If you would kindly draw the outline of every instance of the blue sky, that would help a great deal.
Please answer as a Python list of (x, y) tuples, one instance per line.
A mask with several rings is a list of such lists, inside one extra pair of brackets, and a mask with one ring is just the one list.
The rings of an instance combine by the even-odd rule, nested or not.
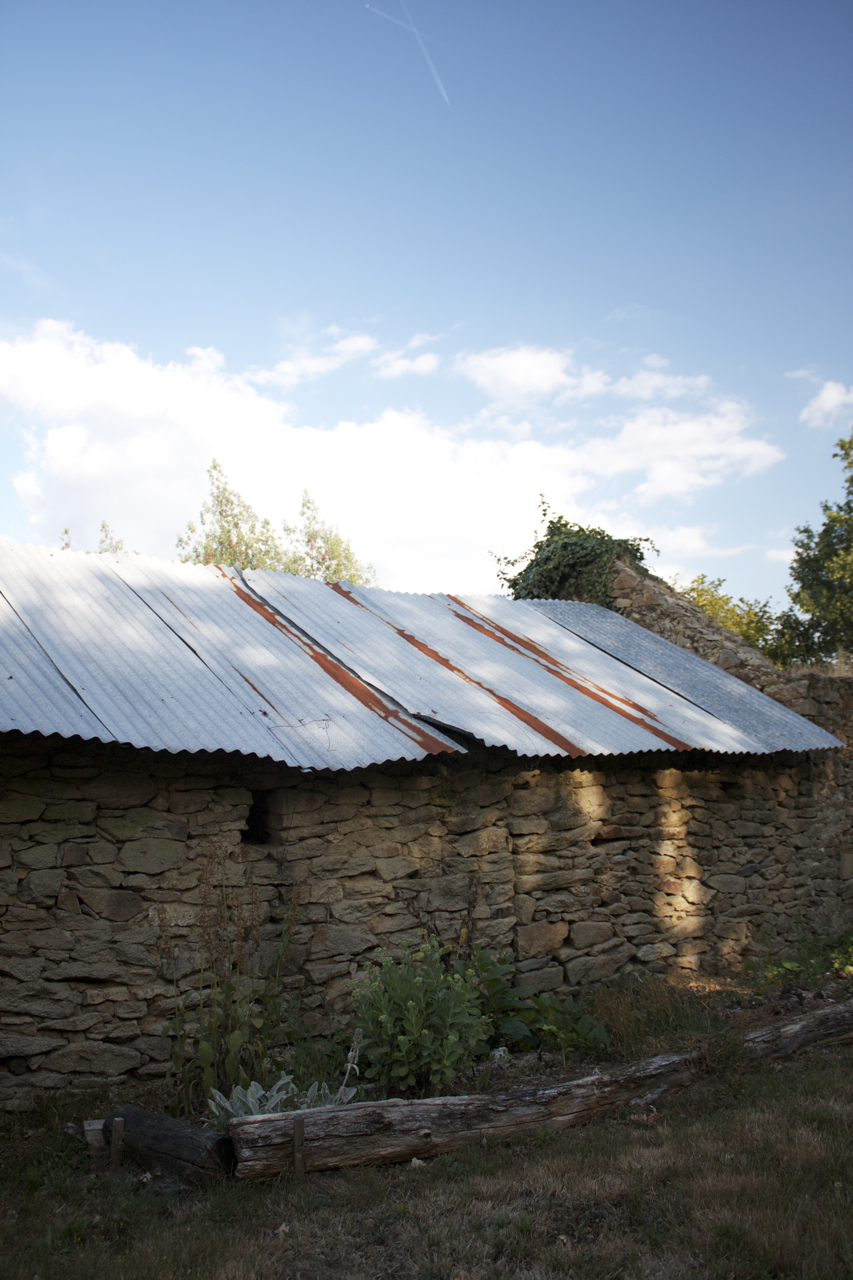
[(518, 553), (533, 540), (539, 493), (570, 518), (656, 539), (664, 573), (723, 575), (736, 593), (783, 598), (793, 526), (820, 520), (819, 501), (841, 492), (832, 443), (853, 424), (851, 169), (853, 9), (848, 0), (719, 0), (703, 5), (674, 0), (382, 0), (374, 9), (359, 0), (106, 0), (5, 0), (0, 22), (0, 397), (2, 533), (53, 545), (68, 524), (78, 545), (93, 546), (103, 518), (136, 549), (173, 556), (175, 534), (199, 508), (212, 455), (264, 515), (294, 519), (305, 486), (392, 589), (495, 590), (492, 552)]

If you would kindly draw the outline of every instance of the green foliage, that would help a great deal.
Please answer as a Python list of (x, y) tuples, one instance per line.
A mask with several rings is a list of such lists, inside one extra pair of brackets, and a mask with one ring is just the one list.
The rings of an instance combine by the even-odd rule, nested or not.
[(610, 1037), (603, 1023), (595, 1021), (593, 1017), (576, 1006), (571, 995), (561, 999), (547, 992), (544, 996), (532, 996), (529, 1002), (535, 1014), (531, 1024), (543, 1048), (560, 1050), (565, 1065), (567, 1051), (590, 1053), (597, 1056), (611, 1052), (613, 1047)]
[(491, 1024), (489, 1048), (501, 1045), (530, 1049), (558, 1049), (565, 1059), (567, 1051), (584, 1052), (596, 1055), (609, 1052), (612, 1046), (606, 1029), (575, 1003), (571, 996), (561, 998), (549, 993), (537, 995), (533, 988), (515, 985), (517, 970), (514, 961), (505, 952), (493, 957), (490, 951), (473, 944), (469, 958), (456, 960), (457, 969), (468, 974), (475, 986), (481, 1011)]
[(763, 602), (740, 597), (736, 600), (721, 589), (726, 585), (723, 578), (710, 579), (704, 574), (700, 574), (684, 587), (674, 584), (679, 591), (704, 610), (713, 621), (737, 634), (748, 644), (754, 648), (764, 651), (774, 642), (777, 620), (769, 599)]
[(816, 532), (808, 524), (797, 527), (794, 539), (795, 555), (791, 567), (792, 586), (787, 589), (794, 608), (780, 619), (779, 651), (799, 661), (832, 658), (838, 650), (853, 651), (853, 432), (850, 437), (839, 439), (834, 457), (841, 459), (844, 473), (844, 497), (839, 503), (821, 502), (824, 522)]
[(364, 1074), (387, 1093), (419, 1092), (450, 1086), (458, 1072), (486, 1050), (492, 1025), (480, 1012), (476, 988), (470, 975), (446, 969), (442, 958), (449, 951), (431, 936), (415, 952), (406, 947), (399, 963), (380, 951), (366, 979), (354, 992), (354, 1024), (363, 1031), (363, 1050), (369, 1064)]
[(281, 990), (281, 963), (289, 942), (287, 922), (267, 972), (257, 977), (242, 972), (230, 954), (209, 973), (201, 975), (196, 991), (176, 999), (174, 1015), (163, 1027), (162, 1034), (173, 1039), (170, 1076), (175, 1091), (170, 1107), (173, 1115), (200, 1110), (212, 1089), (229, 1090), (238, 1085), (245, 1089), (254, 1081), (267, 1089), (279, 1078), (283, 1060), (282, 1041), (286, 1002)]
[[(645, 548), (658, 552), (649, 538), (618, 539), (599, 528), (581, 526), (553, 513), (542, 496), (540, 505), (545, 531), (528, 552), (515, 559), (496, 557), (500, 566), (498, 577), (516, 599), (580, 599), (612, 608), (612, 568), (617, 557), (640, 571), (644, 568)], [(519, 564), (524, 566), (511, 573)]]
[(529, 1001), (534, 992), (533, 988), (513, 985), (517, 972), (515, 962), (503, 952), (495, 957), (489, 951), (473, 943), (469, 957), (458, 957), (453, 968), (472, 982), (476, 991), (480, 1012), (490, 1023), (489, 1047), (519, 1045), (532, 1047), (535, 1037), (531, 1029), (533, 1014)]
[(295, 527), (283, 522), (283, 536), (278, 534), (268, 519), (260, 519), (255, 511), (228, 483), (221, 465), (214, 458), (208, 471), (211, 491), (200, 512), (200, 528), (190, 521), (184, 534), (178, 536), (176, 545), (182, 553), (179, 558), (183, 563), (237, 565), (245, 569), (280, 571), (328, 581), (347, 580), (360, 585), (369, 585), (374, 575), (373, 566), (360, 563), (349, 543), (335, 527), (322, 520), (316, 504), (306, 490), (303, 495), (299, 522)]
[(765, 983), (789, 982), (795, 980), (806, 982), (814, 982), (827, 975), (836, 978), (853, 978), (853, 933), (846, 933), (824, 937), (813, 937), (801, 928), (793, 957), (780, 958), (774, 957), (766, 959), (760, 967), (760, 976)]

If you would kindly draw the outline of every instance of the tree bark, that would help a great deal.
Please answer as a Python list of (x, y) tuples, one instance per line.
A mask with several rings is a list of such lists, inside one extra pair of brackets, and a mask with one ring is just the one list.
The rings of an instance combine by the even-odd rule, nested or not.
[[(556, 1130), (589, 1122), (630, 1101), (645, 1106), (665, 1093), (683, 1089), (696, 1075), (698, 1053), (665, 1055), (544, 1088), (528, 1087), (494, 1095), (474, 1095), (416, 1100), (395, 1099), (312, 1109), (299, 1113), (304, 1119), (303, 1157), (305, 1172), (365, 1164), (401, 1161), (435, 1155), (487, 1136), (501, 1138), (540, 1128)], [(229, 1134), (234, 1144), (239, 1179), (294, 1171), (294, 1112), (241, 1118), (229, 1122)], [(788, 1025), (753, 1032), (744, 1039), (747, 1061), (755, 1063), (770, 1057), (784, 1057), (809, 1044), (853, 1031), (853, 1000), (805, 1016)]]

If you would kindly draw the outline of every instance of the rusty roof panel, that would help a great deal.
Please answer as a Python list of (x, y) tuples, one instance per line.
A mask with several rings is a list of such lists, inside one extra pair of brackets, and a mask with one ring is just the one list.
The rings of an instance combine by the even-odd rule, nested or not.
[(729, 673), (614, 612), (594, 604), (570, 601), (538, 600), (524, 602), (584, 641), (653, 679), (718, 719), (734, 727), (759, 742), (761, 751), (826, 749), (844, 745), (823, 729)]
[(284, 753), (278, 757), (304, 768), (349, 769), (390, 759), (419, 759), (439, 751), (459, 749), (449, 739), (413, 719), (360, 681), (343, 665), (248, 591), (239, 573), (214, 566), (205, 567), (164, 562), (141, 556), (123, 556), (112, 561), (112, 568), (148, 607), (182, 639), (256, 725), (259, 734), (273, 737)]
[[(288, 575), (264, 572), (246, 572), (246, 582), (296, 625), (337, 656), (362, 678), (404, 706), (411, 715), (442, 725), (452, 734), (454, 729), (473, 735), (489, 745), (506, 745), (526, 756), (555, 752), (548, 725), (538, 728), (532, 717), (520, 718), (511, 711), (511, 690), (492, 691), (482, 679), (456, 668), (445, 655), (432, 652), (418, 628), (413, 634), (387, 616), (386, 604), (399, 598), (392, 593), (338, 584), (334, 587)], [(422, 609), (443, 609), (427, 596), (421, 596)]]
[(679, 741), (689, 747), (724, 752), (761, 752), (765, 747), (753, 737), (711, 715), (652, 678), (586, 642), (520, 601), (494, 596), (454, 598), (446, 596), (450, 609), (472, 626), (497, 635), (498, 641), (524, 652), (560, 679), (573, 683), (587, 698), (612, 708), (624, 721), (640, 723), (661, 740)]

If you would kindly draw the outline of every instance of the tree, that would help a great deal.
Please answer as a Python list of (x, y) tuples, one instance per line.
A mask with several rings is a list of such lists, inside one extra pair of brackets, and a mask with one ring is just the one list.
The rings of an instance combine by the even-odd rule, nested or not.
[[(98, 554), (116, 554), (124, 551), (124, 541), (116, 538), (107, 522), (103, 519), (101, 523)], [(61, 532), (61, 543), (60, 550), (73, 550), (71, 531), (69, 527), (65, 527)]]
[(184, 534), (177, 536), (177, 546), (183, 563), (238, 565), (245, 569), (272, 570), (331, 581), (347, 580), (359, 585), (369, 585), (374, 579), (373, 566), (359, 561), (350, 544), (335, 527), (321, 520), (315, 501), (304, 490), (299, 522), (295, 527), (283, 522), (283, 536), (278, 534), (268, 519), (260, 519), (255, 511), (228, 483), (221, 465), (214, 458), (207, 473), (210, 481), (210, 492), (200, 511), (200, 528), (190, 521)]
[(780, 656), (790, 661), (809, 661), (832, 658), (839, 650), (853, 651), (853, 431), (849, 437), (838, 440), (832, 457), (841, 458), (844, 474), (844, 498), (839, 502), (821, 502), (824, 524), (816, 531), (808, 524), (797, 526), (793, 542), (796, 551), (790, 570), (792, 581), (787, 591), (793, 607), (779, 617), (777, 646)]
[[(540, 495), (540, 508), (545, 531), (530, 550), (517, 558), (495, 557), (499, 564), (498, 577), (516, 599), (580, 599), (612, 607), (612, 567), (617, 558), (644, 571), (645, 546), (657, 553), (652, 541), (647, 538), (616, 539), (601, 528), (581, 526), (553, 513), (544, 498)], [(519, 565), (524, 566), (512, 575), (509, 571)]]
[(700, 574), (683, 588), (675, 580), (672, 585), (705, 611), (712, 620), (734, 632), (754, 648), (764, 651), (774, 643), (777, 621), (769, 599), (763, 602), (740, 597), (736, 600), (722, 591), (726, 581), (722, 578), (710, 579), (704, 574)]

